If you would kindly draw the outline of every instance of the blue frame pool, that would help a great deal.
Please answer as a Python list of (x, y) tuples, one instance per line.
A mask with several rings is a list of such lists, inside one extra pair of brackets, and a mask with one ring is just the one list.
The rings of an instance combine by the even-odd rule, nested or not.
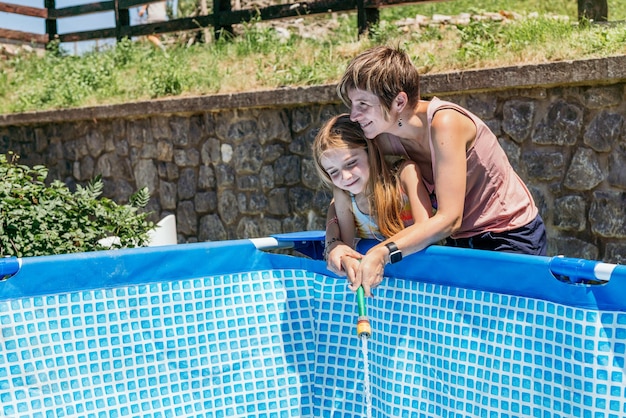
[[(363, 390), (364, 364), (356, 332), (357, 310), (354, 293), (348, 290), (344, 279), (333, 276), (318, 259), (275, 253), (272, 248), (293, 247), (306, 254), (318, 255), (319, 234), (285, 234), (262, 240), (241, 240), (6, 260), (0, 263), (0, 273), (10, 277), (0, 283), (0, 402), (0, 415), (14, 417), (364, 417), (366, 412)], [(373, 417), (622, 417), (626, 415), (626, 267), (577, 259), (525, 256), (433, 246), (387, 268), (387, 277), (366, 305), (373, 332), (368, 342)]]

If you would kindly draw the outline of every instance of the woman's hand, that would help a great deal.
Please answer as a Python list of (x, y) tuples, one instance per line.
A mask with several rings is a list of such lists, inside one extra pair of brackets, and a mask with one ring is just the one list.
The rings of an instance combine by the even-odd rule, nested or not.
[(366, 253), (361, 260), (357, 273), (356, 281), (351, 283), (355, 289), (362, 285), (364, 291), (364, 295), (370, 297), (372, 296), (371, 289), (375, 288), (382, 282), (384, 274), (384, 270), (389, 250), (384, 246), (376, 246)]

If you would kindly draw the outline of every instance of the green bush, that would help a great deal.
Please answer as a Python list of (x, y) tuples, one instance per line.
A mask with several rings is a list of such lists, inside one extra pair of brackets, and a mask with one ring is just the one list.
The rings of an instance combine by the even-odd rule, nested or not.
[(119, 205), (110, 199), (100, 197), (104, 185), (99, 175), (85, 186), (78, 185), (74, 193), (62, 182), (56, 179), (47, 185), (45, 181), (49, 170), (43, 166), (28, 166), (17, 164), (18, 157), (10, 152), (8, 156), (0, 154), (0, 256), (11, 256), (24, 257), (103, 250), (110, 247), (98, 243), (103, 238), (114, 236), (119, 238), (111, 248), (123, 248), (143, 246), (147, 244), (149, 231), (154, 228), (154, 224), (146, 220), (148, 213), (138, 211), (147, 204), (149, 197), (147, 188), (140, 189), (130, 197), (128, 205)]

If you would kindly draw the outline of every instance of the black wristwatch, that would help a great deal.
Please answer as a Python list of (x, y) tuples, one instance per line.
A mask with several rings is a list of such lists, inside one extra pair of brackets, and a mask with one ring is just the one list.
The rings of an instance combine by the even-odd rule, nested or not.
[(391, 264), (396, 263), (402, 260), (403, 256), (402, 257), (402, 252), (398, 249), (397, 245), (393, 242), (390, 242), (384, 245), (389, 249), (389, 260)]

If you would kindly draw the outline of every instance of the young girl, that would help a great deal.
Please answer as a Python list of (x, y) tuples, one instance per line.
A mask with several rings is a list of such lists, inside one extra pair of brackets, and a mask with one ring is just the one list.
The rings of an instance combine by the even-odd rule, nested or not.
[[(331, 244), (338, 239), (354, 248), (359, 238), (375, 239), (382, 241), (404, 229), (406, 226), (425, 221), (433, 214), (430, 198), (422, 182), (417, 165), (410, 161), (400, 161), (393, 167), (388, 167), (383, 155), (373, 141), (366, 138), (359, 124), (351, 121), (348, 114), (341, 114), (330, 119), (317, 134), (313, 144), (313, 153), (317, 171), (323, 182), (332, 190), (336, 215), (328, 221), (327, 229), (336, 228), (332, 239), (326, 243), (326, 248), (330, 248)], [(359, 259), (348, 257), (344, 260), (344, 267), (349, 270), (356, 271)]]

